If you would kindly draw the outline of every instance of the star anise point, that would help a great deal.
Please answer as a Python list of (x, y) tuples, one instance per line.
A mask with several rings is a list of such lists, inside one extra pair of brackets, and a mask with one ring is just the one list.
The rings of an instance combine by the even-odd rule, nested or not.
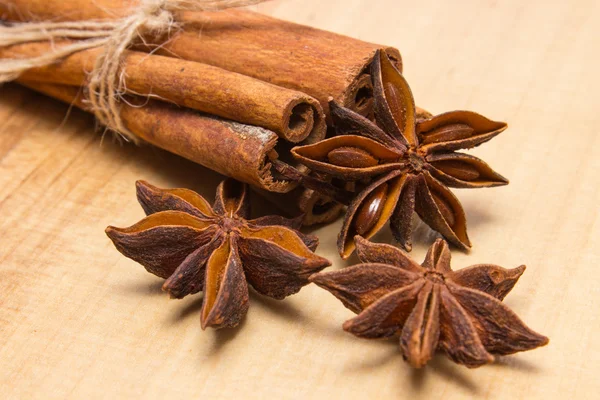
[(376, 124), (333, 101), (330, 102), (330, 110), (338, 135), (315, 144), (293, 148), (292, 155), (311, 169), (339, 179), (354, 181), (372, 180), (355, 197), (349, 206), (338, 242), (339, 254), (346, 260), (354, 250), (353, 237), (357, 234), (369, 239), (389, 221), (395, 239), (407, 250), (411, 250), (412, 216), (415, 211), (423, 221), (447, 240), (465, 251), (472, 246), (466, 231), (466, 217), (460, 202), (447, 187), (466, 188), (494, 187), (508, 184), (508, 180), (494, 171), (482, 160), (455, 150), (472, 148), (490, 140), (506, 129), (507, 124), (490, 120), (476, 113), (468, 111), (455, 111), (432, 116), (416, 107), (409, 85), (383, 51), (378, 51), (374, 58), (372, 72), (374, 84)]
[(218, 186), (216, 199), (212, 207), (201, 195), (186, 189), (161, 189), (142, 181), (136, 182), (138, 199), (148, 216), (129, 228), (107, 227), (106, 233), (121, 253), (143, 265), (150, 272), (165, 279), (162, 289), (172, 298), (180, 298), (204, 290), (204, 299), (201, 314), (201, 327), (232, 327), (238, 325), (248, 309), (248, 282), (261, 294), (280, 299), (299, 291), (301, 287), (309, 283), (308, 276), (330, 265), (329, 261), (313, 253), (318, 243), (317, 238), (297, 231), (298, 221), (274, 215), (248, 220), (250, 211), (247, 185), (228, 179)]
[(531, 349), (548, 344), (548, 338), (531, 330), (509, 309), (501, 301), (525, 270), (525, 265), (510, 269), (488, 264), (476, 265), (456, 271), (451, 270), (449, 246), (439, 238), (430, 248), (423, 263), (417, 264), (402, 250), (386, 244), (375, 244), (361, 237), (356, 237), (357, 253), (361, 263), (338, 271), (322, 272), (311, 276), (310, 280), (333, 294), (347, 307), (359, 315), (343, 323), (343, 329), (359, 337), (372, 338), (400, 336), (400, 348), (404, 358), (413, 366), (419, 368), (426, 364), (437, 349), (442, 350), (455, 362), (474, 368), (493, 361), (495, 355), (505, 355)]

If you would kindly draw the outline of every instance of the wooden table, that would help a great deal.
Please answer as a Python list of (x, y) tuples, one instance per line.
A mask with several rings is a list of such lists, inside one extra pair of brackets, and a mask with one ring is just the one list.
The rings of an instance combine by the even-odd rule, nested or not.
[[(211, 198), (219, 175), (155, 148), (120, 145), (94, 131), (93, 118), (15, 85), (5, 85), (0, 92), (0, 399), (129, 398), (259, 398), (263, 399), (314, 398), (340, 399), (359, 398), (456, 399), (474, 397), (501, 399), (597, 398), (600, 388), (600, 321), (598, 312), (600, 268), (600, 78), (600, 4), (596, 1), (409, 1), (289, 0), (259, 6), (259, 10), (280, 17), (400, 48), (417, 102), (435, 112), (456, 109), (475, 110), (494, 119), (509, 121), (510, 129), (475, 152), (512, 181), (506, 188), (457, 192), (467, 212), (474, 248), (469, 254), (454, 252), (454, 268), (486, 262), (512, 267), (525, 263), (529, 268), (505, 302), (534, 329), (552, 338), (548, 347), (500, 359), (497, 363), (474, 370), (456, 366), (439, 354), (424, 370), (414, 370), (401, 360), (396, 341), (362, 341), (340, 330), (342, 322), (354, 315), (328, 293), (312, 285), (282, 302), (252, 295), (250, 312), (240, 329), (220, 331), (199, 329), (200, 295), (172, 301), (160, 290), (161, 281), (118, 253), (103, 232), (106, 225), (128, 226), (144, 215), (135, 199), (134, 180), (143, 178), (163, 187), (190, 187)], [(339, 222), (316, 230), (322, 243), (318, 252), (334, 261), (333, 269), (344, 266), (333, 249)], [(413, 256), (420, 261), (433, 236), (424, 228), (418, 229)]]

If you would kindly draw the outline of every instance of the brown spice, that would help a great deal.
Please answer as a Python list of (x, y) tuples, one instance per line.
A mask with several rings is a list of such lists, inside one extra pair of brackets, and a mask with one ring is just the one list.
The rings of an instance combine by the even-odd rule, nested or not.
[[(334, 200), (312, 190), (297, 186), (295, 182), (287, 179), (278, 179), (271, 167), (270, 156), (282, 143), (274, 133), (259, 127), (236, 123), (178, 108), (161, 102), (150, 100), (140, 107), (133, 107), (125, 103), (121, 109), (121, 115), (130, 130), (150, 143), (196, 162), (221, 173), (252, 184), (254, 189), (288, 215), (293, 216), (304, 214), (303, 225), (310, 225), (331, 222), (341, 213), (343, 206)], [(19, 83), (44, 94), (86, 110), (88, 106), (83, 100), (79, 89), (74, 87), (19, 80)], [(298, 165), (299, 170), (305, 170), (304, 166)], [(165, 124), (165, 119), (171, 122)], [(282, 149), (287, 152), (287, 146)]]
[[(165, 43), (164, 38), (158, 38), (151, 32), (139, 32), (141, 37), (139, 50), (156, 50), (164, 56), (175, 57), (177, 61), (188, 60), (211, 65), (256, 78), (269, 83), (303, 92), (317, 99), (326, 108), (329, 96), (358, 113), (373, 118), (373, 90), (370, 72), (373, 56), (380, 45), (365, 42), (349, 37), (277, 19), (247, 10), (229, 10), (225, 12), (185, 12), (177, 16), (177, 21), (182, 23), (182, 29), (174, 31)], [(213, 155), (217, 149), (191, 137), (192, 145), (184, 145), (182, 137), (187, 137), (190, 129), (183, 133), (164, 138), (152, 134), (152, 143), (222, 173), (266, 190), (283, 194), (268, 193), (268, 198), (276, 198), (295, 216), (299, 211), (305, 214), (305, 224), (311, 224), (331, 222), (338, 216), (343, 206), (309, 189), (296, 188), (292, 182), (273, 178), (262, 149), (273, 147), (271, 138), (260, 145), (262, 151), (251, 153), (235, 153), (225, 149), (227, 154), (235, 154), (240, 161), (231, 166)], [(139, 0), (98, 0), (91, 2), (84, 0), (14, 0), (7, 4), (0, 1), (0, 18), (10, 21), (53, 21), (110, 20), (126, 17), (140, 4)], [(287, 125), (296, 137), (295, 131), (305, 132), (311, 115), (304, 107), (295, 107)], [(388, 46), (385, 50), (397, 67), (402, 68), (401, 56), (397, 49)], [(28, 83), (29, 87), (36, 86), (44, 92), (66, 92), (64, 88)], [(210, 113), (225, 112), (229, 109), (229, 102), (209, 103), (216, 108)], [(314, 135), (310, 135), (302, 145), (319, 139)], [(263, 117), (250, 111), (248, 106), (247, 116), (258, 118)], [(277, 145), (280, 154), (285, 155), (290, 147), (282, 149)], [(211, 127), (218, 123), (207, 121)], [(296, 167), (303, 172), (307, 171), (301, 166)], [(245, 174), (240, 165), (250, 172)], [(275, 125), (274, 131), (282, 134)], [(315, 121), (315, 131), (320, 121)], [(169, 130), (160, 125), (159, 130)], [(236, 131), (225, 127), (224, 131)], [(161, 44), (159, 49), (151, 46)]]
[(312, 169), (343, 180), (375, 180), (358, 193), (349, 206), (338, 241), (338, 249), (343, 258), (348, 258), (355, 248), (352, 238), (357, 234), (369, 239), (390, 220), (390, 226), (395, 237), (406, 250), (411, 250), (412, 218), (414, 210), (425, 223), (455, 245), (465, 249), (471, 246), (466, 229), (466, 218), (460, 202), (448, 188), (478, 188), (506, 185), (509, 181), (495, 172), (483, 160), (454, 150), (471, 148), (486, 142), (507, 128), (505, 123), (492, 121), (476, 113), (467, 111), (454, 111), (430, 117), (422, 110), (417, 110), (411, 91), (406, 81), (384, 52), (379, 52), (373, 63), (376, 120), (378, 125), (332, 101), (329, 108), (337, 130), (341, 135), (310, 145), (295, 147), (291, 152), (300, 162)]
[(304, 214), (302, 224), (306, 226), (328, 223), (334, 221), (344, 209), (344, 205), (339, 203), (327, 196), (314, 190), (300, 186), (287, 193), (276, 193), (264, 190), (257, 189), (253, 187), (260, 195), (268, 200), (286, 215), (295, 215)]
[[(270, 191), (286, 193), (298, 186), (293, 182), (275, 177), (272, 170), (269, 155), (283, 143), (275, 133), (261, 127), (243, 124), (196, 112), (187, 108), (177, 107), (163, 102), (132, 96), (128, 96), (121, 108), (121, 116), (127, 128), (146, 142), (186, 158), (222, 174)], [(70, 86), (18, 80), (20, 84), (64, 102), (74, 105), (89, 112), (89, 104), (85, 101), (79, 88)]]
[[(135, 51), (125, 51), (119, 74), (124, 79), (124, 88), (128, 94), (153, 97), (171, 103), (246, 124), (260, 126), (271, 130), (287, 141), (295, 143), (302, 142), (306, 144), (318, 141), (325, 137), (325, 118), (320, 103), (306, 94), (267, 83), (254, 78), (198, 62), (194, 62)], [(52, 65), (31, 69), (19, 76), (24, 80), (76, 86), (83, 86), (103, 49), (98, 48), (77, 52)], [(39, 42), (0, 48), (0, 58), (11, 58), (36, 57), (73, 42), (67, 41), (54, 41), (50, 43)]]
[[(165, 56), (204, 63), (256, 78), (273, 84), (306, 93), (320, 101), (327, 114), (328, 97), (333, 96), (336, 101), (365, 116), (371, 116), (373, 112), (373, 90), (369, 73), (370, 65), (376, 50), (381, 46), (345, 36), (274, 18), (247, 10), (231, 9), (223, 12), (184, 12), (176, 17), (182, 24), (182, 30), (174, 32), (168, 39), (155, 37), (151, 32), (140, 32), (144, 43), (161, 45), (156, 47), (144, 47), (143, 50), (154, 50)], [(69, 0), (12, 0), (8, 3), (0, 1), (0, 14), (4, 19), (21, 21), (34, 20), (68, 21), (114, 19), (130, 15), (133, 9), (140, 4), (140, 0)], [(398, 49), (387, 47), (386, 51), (401, 70), (402, 64)]]
[(107, 227), (106, 233), (121, 253), (143, 265), (148, 271), (166, 280), (162, 288), (174, 298), (180, 298), (203, 290), (204, 296), (201, 317), (202, 328), (211, 327), (217, 328), (237, 326), (248, 310), (248, 283), (260, 294), (274, 298), (281, 299), (297, 292), (308, 283), (308, 276), (330, 265), (329, 261), (312, 253), (319, 243), (315, 236), (302, 234), (298, 230), (301, 219), (291, 220), (275, 215), (249, 220), (250, 206), (247, 185), (228, 178), (218, 186), (215, 203), (212, 207), (205, 199), (193, 191), (182, 189), (162, 190), (142, 181), (137, 181), (137, 197), (148, 217), (128, 228)]
[(524, 271), (526, 266), (509, 269), (487, 264), (476, 265), (456, 271), (450, 269), (450, 252), (445, 241), (438, 239), (431, 247), (423, 263), (419, 265), (401, 250), (389, 245), (372, 243), (358, 235), (356, 239), (358, 256), (362, 264), (336, 271), (316, 274), (310, 277), (311, 281), (329, 291), (358, 316), (344, 323), (343, 329), (361, 338), (380, 338), (400, 336), (400, 348), (404, 358), (415, 368), (423, 367), (431, 358), (436, 350), (443, 350), (454, 362), (473, 368), (492, 362), (495, 355), (506, 355), (528, 350), (548, 344), (548, 338), (531, 330), (501, 301), (508, 294)]

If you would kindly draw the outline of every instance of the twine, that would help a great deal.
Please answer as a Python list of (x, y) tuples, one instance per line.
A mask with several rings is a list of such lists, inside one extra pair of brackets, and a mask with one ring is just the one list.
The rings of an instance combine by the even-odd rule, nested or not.
[(90, 109), (100, 123), (119, 134), (127, 141), (139, 142), (137, 137), (127, 129), (120, 116), (120, 103), (125, 90), (125, 77), (120, 72), (120, 62), (124, 53), (134, 40), (143, 33), (150, 33), (158, 36), (181, 28), (181, 22), (176, 20), (174, 13), (181, 11), (216, 11), (258, 4), (269, 0), (141, 0), (140, 5), (127, 17), (112, 21), (102, 21), (96, 20), (69, 22), (36, 22), (18, 23), (6, 26), (0, 26), (0, 46), (8, 46), (39, 41), (53, 41), (59, 39), (78, 39), (74, 42), (37, 57), (18, 59), (0, 59), (0, 84), (17, 79), (22, 73), (29, 69), (53, 64), (70, 55), (79, 51), (100, 47), (105, 49), (97, 59), (88, 80), (87, 90)]

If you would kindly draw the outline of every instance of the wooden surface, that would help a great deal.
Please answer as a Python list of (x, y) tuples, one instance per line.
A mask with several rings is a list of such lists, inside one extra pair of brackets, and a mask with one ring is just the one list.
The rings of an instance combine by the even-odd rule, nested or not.
[[(424, 369), (416, 372), (401, 360), (396, 341), (364, 341), (341, 331), (342, 322), (354, 315), (329, 293), (312, 285), (282, 302), (253, 295), (247, 319), (239, 329), (226, 331), (200, 330), (201, 295), (173, 301), (160, 291), (161, 281), (118, 253), (103, 232), (106, 225), (128, 226), (144, 215), (135, 198), (134, 181), (141, 178), (163, 187), (191, 187), (211, 198), (220, 176), (157, 149), (118, 145), (94, 132), (92, 118), (75, 110), (63, 121), (68, 108), (12, 84), (0, 88), (0, 399), (129, 398), (253, 398), (292, 399), (309, 398), (506, 399), (597, 398), (600, 387), (600, 321), (598, 315), (600, 264), (599, 194), (600, 168), (600, 57), (600, 11), (598, 1), (402, 1), (302, 0), (260, 5), (259, 10), (283, 18), (401, 48), (407, 76), (418, 103), (434, 112), (470, 108), (494, 119), (509, 121), (509, 130), (474, 152), (512, 181), (508, 187), (476, 191), (456, 190), (468, 214), (469, 232), (475, 248), (468, 254), (454, 251), (454, 268), (488, 262), (510, 267), (525, 263), (529, 268), (505, 302), (534, 329), (551, 337), (548, 347), (500, 359), (496, 364), (473, 370), (454, 365), (440, 354)], [(339, 223), (316, 230), (322, 244), (318, 252), (334, 261), (333, 269), (344, 266), (333, 250)], [(420, 227), (413, 256), (420, 261), (433, 236)]]

